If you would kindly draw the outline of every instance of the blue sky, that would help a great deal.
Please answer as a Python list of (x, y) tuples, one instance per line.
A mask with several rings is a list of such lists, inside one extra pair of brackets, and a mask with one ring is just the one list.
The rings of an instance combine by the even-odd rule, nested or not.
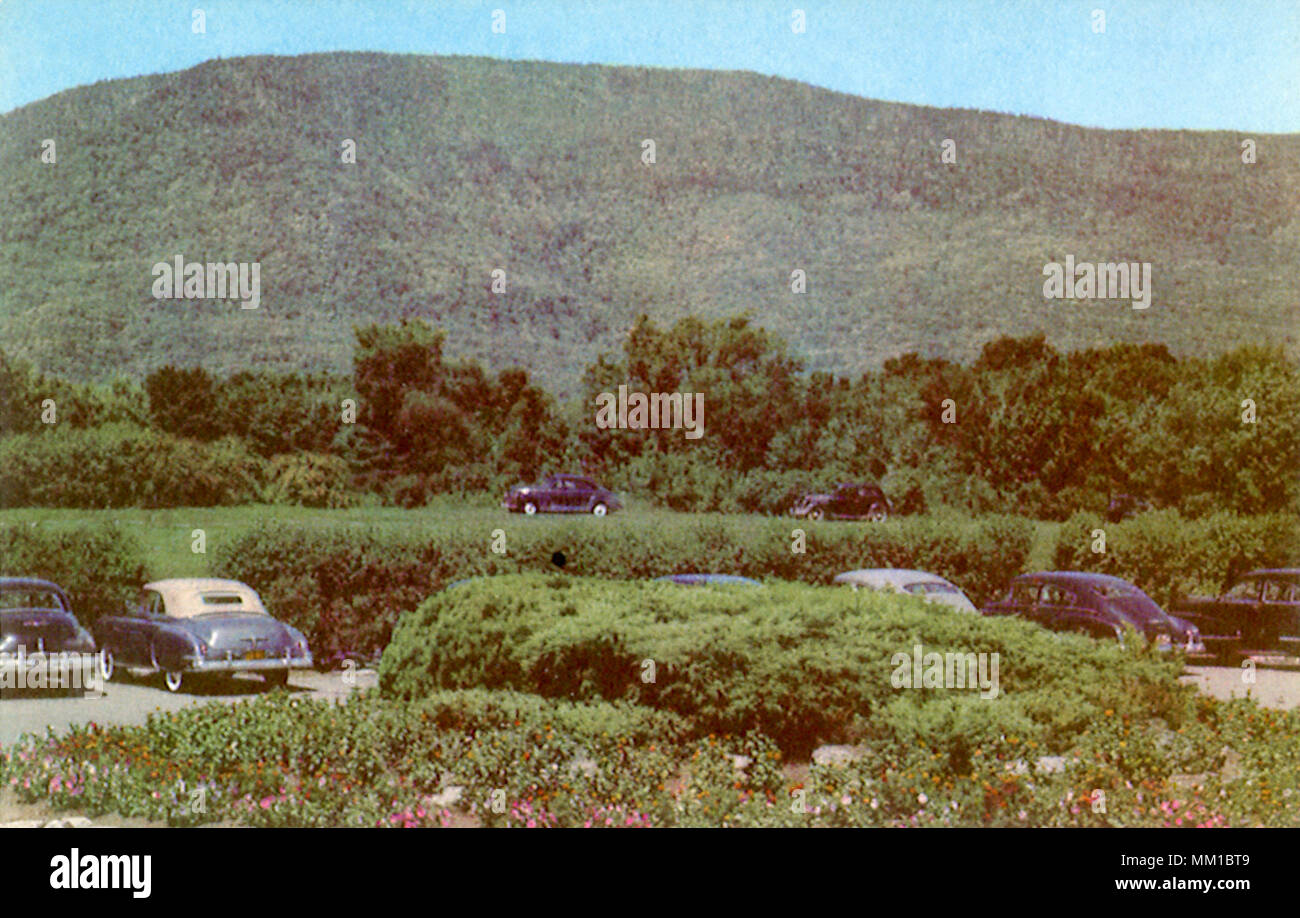
[[(214, 57), (361, 50), (758, 71), (876, 99), (1037, 115), (1089, 126), (1212, 129), (1263, 132), (1300, 132), (1300, 3), (1295, 0), (980, 2), (974, 0), (804, 0), (729, 2), (659, 0), (446, 2), (428, 0), (0, 0), (0, 112), (72, 87), (104, 79), (180, 70)], [(806, 11), (807, 31), (796, 35), (790, 27), (794, 9)], [(196, 7), (206, 14), (206, 34), (196, 36), (190, 27)], [(490, 30), (494, 9), (505, 11), (505, 35)], [(1105, 11), (1105, 32), (1093, 32), (1094, 9)]]

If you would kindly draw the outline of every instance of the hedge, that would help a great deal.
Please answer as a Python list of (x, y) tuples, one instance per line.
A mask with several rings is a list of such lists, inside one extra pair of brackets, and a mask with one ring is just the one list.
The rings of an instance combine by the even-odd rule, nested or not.
[[(1108, 573), (1131, 581), (1165, 606), (1189, 595), (1217, 595), (1242, 573), (1256, 567), (1294, 566), (1300, 559), (1300, 518), (1284, 514), (1244, 516), (1229, 512), (1188, 520), (1172, 509), (1145, 513), (1120, 523), (1106, 523), (1094, 513), (1076, 513), (1059, 529), (1053, 555), (1056, 568)], [(1096, 552), (1096, 529), (1104, 533), (1104, 552)]]
[(38, 506), (84, 508), (206, 506), (242, 504), (255, 500), (264, 471), (263, 463), (239, 441), (230, 439), (204, 444), (124, 423), (88, 429), (56, 428), (41, 432), (0, 437), (0, 507)]
[[(791, 584), (699, 589), (660, 583), (618, 583), (587, 578), (529, 574), (486, 579), (438, 594), (402, 618), (380, 663), (380, 690), (388, 697), (417, 701), (438, 690), (474, 688), (531, 692), (549, 698), (583, 701), (633, 702), (684, 718), (694, 735), (764, 733), (790, 754), (805, 755), (819, 743), (878, 741), (908, 731), (908, 742), (960, 757), (960, 723), (996, 734), (1014, 726), (1021, 739), (1047, 749), (1064, 748), (1107, 711), (1175, 710), (1185, 692), (1172, 681), (1182, 664), (1076, 636), (1061, 637), (1019, 620), (986, 618), (940, 610), (912, 597)], [(983, 698), (978, 689), (905, 692), (892, 682), (898, 652), (910, 657), (918, 644), (927, 653), (998, 653), (1000, 697)], [(939, 718), (916, 718), (918, 709), (938, 700), (960, 706)]]
[[(702, 571), (828, 584), (837, 573), (861, 567), (908, 567), (932, 571), (958, 583), (977, 604), (1002, 591), (1010, 578), (1022, 570), (1030, 548), (1033, 528), (1026, 521), (1012, 518), (963, 519), (907, 518), (874, 525), (727, 517), (670, 519), (648, 531), (630, 518), (543, 520), (503, 515), (499, 525), (478, 528), (459, 522), (442, 526), (430, 515), (427, 531), (412, 527), (399, 531), (341, 523), (315, 527), (270, 523), (260, 525), (213, 553), (212, 575), (241, 579), (260, 591), (274, 613), (305, 632), (321, 660), (344, 654), (377, 655), (386, 644), (400, 613), (414, 609), (430, 594), (459, 579), (525, 571), (549, 571), (622, 580), (643, 580), (677, 572)], [(807, 535), (803, 553), (792, 551), (796, 528)]]
[(63, 526), (48, 527), (39, 523), (0, 524), (0, 575), (36, 577), (53, 581), (69, 593), (74, 612), (83, 624), (89, 624), (101, 615), (119, 612), (124, 601), (136, 595), (144, 579), (143, 553), (136, 540), (113, 522), (71, 528)]

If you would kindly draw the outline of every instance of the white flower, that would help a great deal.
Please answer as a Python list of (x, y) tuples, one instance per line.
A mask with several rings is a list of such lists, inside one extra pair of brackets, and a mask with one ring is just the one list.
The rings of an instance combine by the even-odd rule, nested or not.
[(920, 793), (917, 798), (918, 802), (922, 805), (925, 805), (928, 801), (928, 796), (924, 793)]

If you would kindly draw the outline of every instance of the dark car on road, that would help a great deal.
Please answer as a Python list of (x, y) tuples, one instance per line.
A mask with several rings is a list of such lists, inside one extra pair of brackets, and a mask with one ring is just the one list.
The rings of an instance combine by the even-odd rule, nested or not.
[(614, 493), (598, 485), (587, 477), (565, 474), (553, 474), (537, 484), (521, 485), (511, 488), (503, 500), (502, 506), (512, 512), (520, 512), (531, 515), (541, 512), (581, 512), (601, 516), (622, 508), (622, 503)]
[(1300, 655), (1300, 568), (1255, 569), (1241, 576), (1228, 591), (1217, 597), (1194, 597), (1175, 603), (1175, 611), (1200, 629), (1207, 646), (1223, 662), (1233, 662), (1239, 654), (1269, 654)]
[[(50, 668), (54, 661), (50, 655), (92, 654), (95, 650), (94, 637), (81, 624), (73, 612), (71, 602), (65, 591), (54, 583), (43, 579), (15, 577), (0, 577), (0, 668), (16, 669), (21, 666), (31, 672), (34, 661), (41, 660), (46, 669), (46, 678), (55, 675)], [(57, 673), (61, 681), (71, 673)], [(70, 665), (65, 657), (59, 665)]]
[(1006, 596), (987, 605), (981, 614), (993, 616), (1014, 615), (1037, 623), (1053, 631), (1083, 634), (1095, 638), (1121, 639), (1129, 625), (1160, 650), (1178, 648), (1191, 655), (1206, 651), (1199, 632), (1193, 624), (1169, 616), (1144, 592), (1130, 582), (1108, 575), (1091, 573), (1054, 571), (1019, 575), (1013, 580)]
[(239, 581), (197, 578), (180, 578), (146, 583), (137, 602), (128, 605), (123, 614), (101, 618), (95, 626), (102, 654), (103, 677), (108, 682), (120, 670), (162, 674), (167, 690), (177, 692), (193, 677), (253, 672), (261, 674), (270, 686), (285, 686), (291, 669), (310, 669), (314, 663), (303, 633), (271, 616), (254, 590)]
[(892, 510), (890, 503), (879, 485), (868, 483), (840, 483), (829, 493), (811, 493), (803, 495), (790, 511), (791, 515), (815, 520), (826, 519), (865, 519), (875, 521), (884, 521)]

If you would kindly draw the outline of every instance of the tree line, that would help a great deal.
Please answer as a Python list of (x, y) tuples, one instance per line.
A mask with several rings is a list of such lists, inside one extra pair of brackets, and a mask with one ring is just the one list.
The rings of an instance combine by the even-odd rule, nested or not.
[[(433, 494), (491, 492), (557, 470), (585, 472), (640, 499), (682, 510), (782, 512), (802, 490), (852, 480), (881, 481), (901, 513), (947, 506), (974, 512), (1003, 511), (1059, 520), (1080, 509), (1103, 510), (1111, 494), (1127, 493), (1198, 516), (1221, 508), (1253, 513), (1296, 509), (1300, 502), (1300, 369), (1279, 349), (1248, 344), (1211, 359), (1174, 357), (1163, 345), (1127, 344), (1060, 353), (1040, 335), (992, 340), (971, 365), (906, 353), (855, 379), (807, 370), (785, 343), (744, 317), (709, 321), (688, 317), (664, 329), (642, 316), (626, 335), (621, 354), (604, 355), (584, 371), (579, 399), (560, 404), (518, 368), (491, 374), (475, 363), (445, 356), (445, 333), (420, 320), (356, 328), (352, 376), (243, 371), (220, 377), (196, 367), (163, 366), (140, 383), (123, 378), (87, 385), (48, 375), (0, 351), (0, 460), (16, 464), (0, 477), (3, 503), (111, 506), (138, 503), (274, 500), (338, 507), (359, 500), (419, 506)], [(594, 423), (596, 397), (621, 386), (646, 393), (703, 392), (708, 435), (693, 441), (677, 430), (602, 429)], [(69, 486), (26, 479), (120, 468), (99, 452), (167, 453), (174, 466), (220, 456), (209, 476), (239, 475), (240, 484), (219, 480), (208, 490), (119, 481), (129, 467)]]

